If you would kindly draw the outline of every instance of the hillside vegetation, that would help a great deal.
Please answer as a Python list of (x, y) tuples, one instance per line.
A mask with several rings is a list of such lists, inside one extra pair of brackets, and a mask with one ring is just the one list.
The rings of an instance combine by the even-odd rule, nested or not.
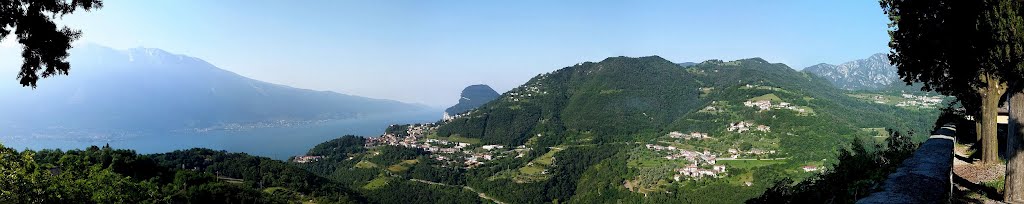
[[(851, 92), (835, 88), (825, 79), (758, 58), (729, 61), (712, 60), (683, 67), (656, 56), (638, 58), (612, 57), (599, 62), (586, 62), (537, 76), (486, 104), (452, 120), (434, 124), (407, 125), (404, 133), (398, 128), (366, 143), (369, 148), (359, 152), (343, 151), (332, 160), (301, 165), (313, 172), (355, 186), (370, 186), (380, 190), (384, 180), (389, 185), (427, 182), (448, 188), (446, 197), (460, 197), (468, 192), (457, 192), (460, 186), (480, 195), (480, 199), (513, 203), (571, 202), (584, 203), (607, 202), (648, 202), (735, 203), (754, 198), (780, 181), (801, 181), (822, 172), (831, 172), (840, 154), (854, 148), (853, 141), (866, 141), (869, 152), (885, 147), (881, 129), (896, 132), (926, 132), (939, 113), (935, 106), (896, 106), (860, 96), (866, 93), (899, 98), (903, 94), (924, 97), (924, 93), (893, 90), (876, 92)], [(472, 142), (460, 146), (446, 137)], [(311, 155), (321, 155), (324, 148), (310, 150)]]

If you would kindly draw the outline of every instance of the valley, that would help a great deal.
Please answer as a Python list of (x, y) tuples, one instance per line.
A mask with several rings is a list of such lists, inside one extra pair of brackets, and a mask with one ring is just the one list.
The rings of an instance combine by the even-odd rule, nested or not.
[[(467, 111), (437, 119), (437, 111), (427, 111), (403, 123), (388, 117), (302, 123), (233, 123), (211, 128), (185, 130), (196, 135), (189, 144), (174, 144), (159, 140), (151, 144), (158, 150), (144, 148), (121, 158), (155, 158), (156, 167), (168, 172), (195, 171), (218, 178), (202, 185), (218, 185), (222, 182), (261, 191), (267, 201), (309, 200), (389, 203), (443, 202), (448, 203), (527, 203), (566, 202), (587, 203), (607, 201), (634, 203), (735, 203), (754, 199), (780, 182), (814, 179), (822, 173), (836, 171), (840, 156), (861, 146), (876, 146), (890, 141), (889, 133), (919, 131), (929, 128), (945, 99), (926, 93), (908, 93), (894, 90), (848, 91), (833, 88), (827, 80), (758, 58), (731, 61), (711, 60), (683, 67), (656, 56), (643, 57), (613, 57), (597, 62), (585, 62), (536, 76), (524, 84), (494, 98), (477, 99), (476, 104), (460, 103)], [(253, 155), (191, 147), (204, 140), (214, 140), (208, 148), (247, 152)], [(316, 180), (275, 180), (264, 175), (287, 174)], [(77, 150), (64, 151), (43, 150), (40, 155), (78, 154)], [(119, 146), (146, 147), (126, 141), (99, 140)], [(109, 147), (89, 149), (90, 154), (108, 154)], [(242, 145), (234, 140), (247, 140), (252, 146), (216, 146), (220, 144)], [(201, 190), (160, 187), (162, 192)], [(317, 189), (345, 189), (341, 195)], [(71, 142), (68, 149), (91, 144)], [(5, 146), (33, 145), (6, 141)], [(340, 133), (378, 136), (366, 137), (351, 135), (336, 137)], [(252, 170), (250, 166), (266, 166), (272, 169)], [(44, 158), (42, 165), (52, 165), (54, 161)], [(302, 153), (293, 149), (313, 147)], [(156, 175), (155, 179), (179, 178)], [(923, 139), (915, 134), (910, 139)]]
[[(814, 77), (757, 58), (726, 62), (713, 60), (683, 68), (656, 57), (627, 58), (613, 57), (600, 62), (587, 62), (535, 77), (525, 84), (474, 110), (438, 122), (390, 126), (381, 136), (366, 138), (361, 151), (345, 151), (343, 163), (335, 164), (329, 159), (299, 164), (318, 174), (379, 190), (390, 188), (380, 182), (399, 178), (448, 186), (470, 188), (493, 199), (511, 203), (553, 202), (560, 200), (587, 202), (599, 192), (612, 193), (620, 202), (651, 202), (655, 200), (720, 203), (723, 196), (743, 200), (755, 197), (780, 178), (809, 178), (837, 163), (837, 152), (850, 148), (850, 142), (880, 143), (878, 126), (903, 132), (927, 130), (939, 111), (936, 106), (945, 99), (883, 91), (850, 93), (834, 89)], [(902, 100), (889, 103), (877, 103), (858, 96), (868, 95)], [(324, 147), (319, 146), (305, 156), (323, 156)], [(917, 100), (931, 104), (912, 107), (899, 105)], [(350, 174), (364, 174), (368, 180), (337, 177)]]
[(1024, 111), (1024, 2), (1005, 0), (963, 1), (930, 0), (826, 1), (371, 1), (249, 2), (207, 1), (0, 0), (0, 75), (11, 77), (0, 84), (0, 203), (155, 203), (382, 204), (699, 203), (1024, 203)]

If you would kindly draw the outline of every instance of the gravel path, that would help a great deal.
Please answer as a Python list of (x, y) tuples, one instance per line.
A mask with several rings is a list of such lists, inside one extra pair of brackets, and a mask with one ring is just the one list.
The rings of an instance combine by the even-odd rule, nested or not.
[[(954, 157), (953, 173), (971, 183), (964, 185), (977, 186), (983, 186), (985, 182), (995, 181), (1005, 174), (1005, 164), (994, 164), (984, 165), (975, 163), (974, 159), (969, 158), (968, 150), (969, 146), (955, 145), (953, 150), (957, 157)], [(970, 198), (962, 197), (960, 199), (970, 199), (968, 200), (960, 200), (960, 202), (971, 203), (1004, 203), (997, 200), (994, 200), (984, 196), (970, 196)], [(975, 190), (971, 190), (966, 186), (957, 183), (957, 188), (962, 191), (976, 192)]]

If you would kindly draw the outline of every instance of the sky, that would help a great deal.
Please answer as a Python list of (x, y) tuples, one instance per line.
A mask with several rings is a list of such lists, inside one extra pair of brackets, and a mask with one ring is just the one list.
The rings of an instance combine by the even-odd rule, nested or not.
[[(300, 1), (198, 0), (105, 0), (103, 9), (64, 16), (60, 23), (84, 31), (79, 43), (92, 43), (119, 49), (146, 47), (201, 58), (219, 67), (254, 79), (291, 86), (443, 107), (457, 103), (461, 89), (471, 84), (488, 84), (501, 93), (518, 86), (532, 77), (585, 61), (599, 61), (608, 57), (657, 55), (675, 62), (699, 62), (710, 59), (731, 60), (758, 57), (798, 69), (820, 63), (837, 64), (888, 51), (887, 21), (876, 0), (836, 1), (805, 0), (667, 1), (530, 0), (520, 1), (354, 1), (316, 0)], [(6, 38), (0, 45), (1, 60), (17, 57), (16, 44)], [(15, 73), (16, 66), (3, 66), (3, 73)]]

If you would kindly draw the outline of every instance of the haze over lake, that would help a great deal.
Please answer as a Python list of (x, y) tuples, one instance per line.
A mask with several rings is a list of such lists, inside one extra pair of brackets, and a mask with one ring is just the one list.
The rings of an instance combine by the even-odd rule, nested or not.
[(218, 128), (207, 130), (183, 129), (166, 131), (158, 130), (141, 130), (119, 129), (96, 130), (68, 129), (53, 127), (45, 129), (12, 129), (0, 130), (0, 143), (12, 148), (20, 149), (83, 149), (92, 145), (101, 146), (108, 144), (116, 148), (133, 149), (142, 154), (170, 152), (176, 150), (195, 148), (207, 148), (232, 152), (241, 152), (283, 160), (291, 156), (303, 154), (310, 148), (319, 143), (345, 135), (374, 136), (379, 135), (388, 125), (397, 124), (437, 122), (443, 110), (430, 109), (421, 111), (361, 117), (348, 119), (338, 119), (287, 125), (265, 125), (270, 127), (252, 125), (234, 128)]

